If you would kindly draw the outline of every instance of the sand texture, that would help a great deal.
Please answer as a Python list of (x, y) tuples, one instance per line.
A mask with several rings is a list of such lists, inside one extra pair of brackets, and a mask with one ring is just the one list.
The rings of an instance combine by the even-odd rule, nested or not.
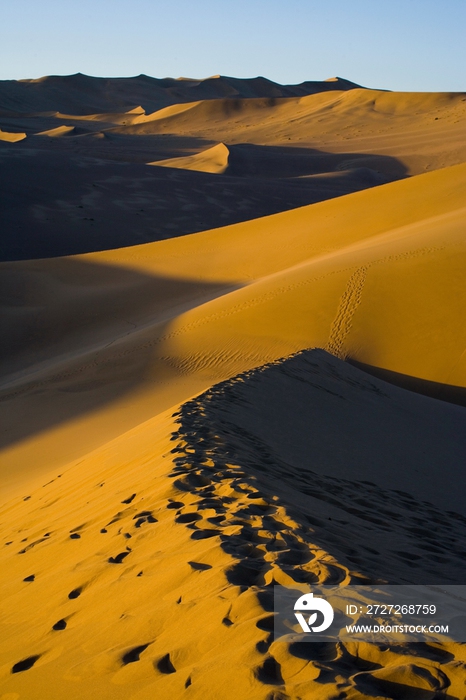
[(79, 75), (0, 83), (0, 175), (4, 195), (0, 276), (0, 453), (1, 503), (0, 700), (176, 699), (223, 700), (463, 700), (466, 695), (466, 646), (459, 644), (286, 643), (273, 640), (273, 589), (275, 584), (320, 583), (464, 584), (466, 548), (466, 283), (466, 179), (465, 94), (384, 93), (338, 79), (283, 87), (265, 79), (102, 79)]

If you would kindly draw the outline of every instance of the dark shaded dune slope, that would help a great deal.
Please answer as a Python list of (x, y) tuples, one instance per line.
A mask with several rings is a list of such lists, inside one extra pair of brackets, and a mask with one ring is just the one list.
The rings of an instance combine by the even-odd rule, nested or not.
[[(288, 164), (288, 155), (279, 152), (276, 157), (270, 147), (263, 158), (254, 159), (254, 151), (249, 155), (248, 148), (242, 149), (232, 168), (232, 176), (148, 166), (140, 163), (115, 162), (89, 157), (89, 149), (31, 149), (26, 139), (24, 149), (4, 148), (0, 153), (0, 185), (5, 199), (0, 214), (2, 233), (1, 260), (17, 260), (75, 254), (121, 247), (150, 242), (216, 228), (284, 211), (347, 194), (390, 181), (394, 177), (377, 172), (380, 159), (374, 156), (373, 168), (358, 168), (338, 171), (338, 162), (341, 158), (312, 153)], [(273, 161), (275, 168), (274, 176), (279, 173), (280, 165), (289, 172), (316, 171), (311, 178), (280, 178), (267, 176), (267, 168)], [(326, 161), (324, 168), (331, 167), (334, 171), (331, 177), (326, 173), (318, 174), (319, 166)], [(387, 170), (400, 170), (400, 166), (383, 157)]]
[[(301, 524), (305, 538), (331, 553), (343, 568), (371, 581), (384, 580), (393, 583), (462, 583), (465, 573), (461, 562), (466, 548), (466, 511), (463, 496), (465, 478), (463, 467), (466, 457), (466, 409), (410, 392), (368, 375), (321, 350), (306, 351), (251, 371), (215, 386), (180, 409), (180, 435), (186, 443), (186, 459), (179, 457), (178, 477), (183, 477), (187, 491), (212, 473), (212, 460), (216, 471), (236, 466), (267, 500), (278, 496), (290, 515)], [(308, 565), (284, 568), (295, 581), (311, 582)]]

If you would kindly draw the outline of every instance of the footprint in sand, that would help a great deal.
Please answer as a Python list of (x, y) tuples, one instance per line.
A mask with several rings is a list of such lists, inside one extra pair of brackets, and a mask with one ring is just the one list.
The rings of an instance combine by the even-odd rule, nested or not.
[(38, 655), (30, 656), (18, 662), (12, 667), (11, 672), (13, 674), (22, 672), (28, 670), (34, 666), (34, 665), (41, 656), (40, 654)]

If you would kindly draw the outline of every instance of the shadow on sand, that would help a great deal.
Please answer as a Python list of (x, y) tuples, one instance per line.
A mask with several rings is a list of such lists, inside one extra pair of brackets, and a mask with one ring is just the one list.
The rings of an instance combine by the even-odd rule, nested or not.
[(147, 165), (138, 160), (144, 157), (147, 162), (204, 150), (213, 145), (211, 141), (173, 135), (128, 136), (104, 134), (100, 140), (93, 135), (55, 139), (32, 137), (16, 144), (3, 144), (0, 150), (0, 187), (4, 195), (0, 224), (2, 231), (2, 260), (21, 260), (69, 255), (135, 245), (193, 233), (247, 221), (374, 187), (406, 176), (406, 169), (398, 159), (387, 156), (351, 153), (333, 154), (311, 149), (243, 144), (231, 147), (230, 164), (225, 175)]
[(350, 364), (371, 375), (389, 383), (412, 392), (461, 406), (466, 407), (466, 388), (464, 387), (434, 382), (416, 377), (399, 373), (393, 371), (359, 362), (351, 358), (345, 360)]
[(151, 383), (167, 382), (175, 372), (166, 359), (153, 363), (154, 355), (159, 355), (172, 321), (180, 313), (240, 286), (187, 280), (154, 275), (111, 264), (98, 264), (71, 258), (53, 258), (49, 260), (3, 263), (0, 279), (1, 317), (0, 323), (2, 376), (0, 387), (0, 404), (2, 430), (0, 434), (0, 446), (5, 447), (81, 415), (86, 414), (125, 395), (146, 380), (150, 368)]

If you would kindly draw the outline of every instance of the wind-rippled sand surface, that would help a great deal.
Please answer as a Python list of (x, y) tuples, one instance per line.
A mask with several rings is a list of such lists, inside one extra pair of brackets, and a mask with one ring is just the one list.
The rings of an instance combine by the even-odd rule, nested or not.
[(273, 641), (273, 585), (366, 583), (463, 584), (465, 575), (466, 339), (465, 324), (466, 94), (383, 93), (340, 80), (294, 86), (217, 77), (208, 80), (100, 79), (79, 75), (0, 83), (0, 158), (2, 162), (4, 261), (0, 264), (2, 301), (1, 472), (4, 494), (1, 507), (0, 700), (83, 698), (195, 698), (265, 700), (389, 698), (462, 700), (466, 695), (465, 649), (460, 644), (288, 644)]

